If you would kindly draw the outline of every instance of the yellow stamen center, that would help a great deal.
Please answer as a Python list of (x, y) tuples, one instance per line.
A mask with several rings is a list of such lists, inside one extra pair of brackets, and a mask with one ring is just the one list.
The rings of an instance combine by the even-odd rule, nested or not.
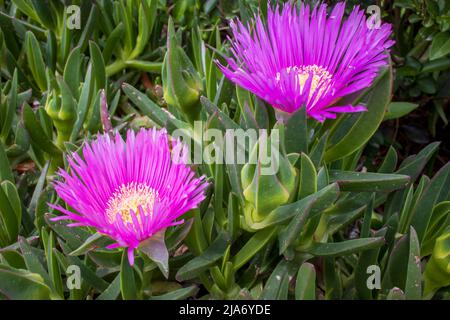
[(135, 182), (125, 185), (121, 185), (113, 194), (108, 201), (107, 205), (106, 214), (109, 223), (114, 223), (118, 213), (125, 224), (132, 223), (132, 218), (130, 212), (132, 209), (135, 213), (140, 224), (141, 222), (139, 211), (139, 206), (141, 206), (145, 215), (152, 215), (155, 201), (159, 197), (157, 191), (145, 184), (141, 183), (133, 183)]
[[(332, 75), (324, 68), (321, 66), (315, 65), (297, 66), (293, 66), (287, 67), (284, 71), (288, 74), (295, 72), (296, 76), (297, 84), (300, 88), (300, 93), (303, 93), (304, 88), (309, 77), (312, 76), (312, 78), (308, 98), (309, 103), (317, 89), (318, 91), (314, 103), (319, 99), (327, 88), (332, 79)], [(279, 82), (281, 78), (280, 71), (276, 75), (276, 81)]]

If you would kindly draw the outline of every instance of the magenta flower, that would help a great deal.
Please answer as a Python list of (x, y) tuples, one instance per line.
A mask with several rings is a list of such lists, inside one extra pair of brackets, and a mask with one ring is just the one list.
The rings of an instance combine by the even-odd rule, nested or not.
[(281, 10), (268, 8), (267, 23), (263, 24), (261, 16), (256, 16), (250, 25), (245, 26), (239, 21), (231, 23), (233, 38), (231, 51), (235, 58), (227, 58), (228, 68), (219, 63), (220, 68), (226, 77), (240, 86), (252, 92), (269, 103), (275, 108), (291, 114), (305, 104), (308, 116), (320, 121), (336, 117), (336, 113), (366, 111), (364, 106), (339, 105), (338, 100), (345, 96), (370, 86), (375, 78), (380, 67), (387, 64), (387, 50), (394, 42), (387, 39), (391, 33), (391, 25), (384, 23), (377, 28), (369, 28), (363, 9), (355, 7), (347, 19), (343, 22), (345, 3), (337, 3), (327, 18), (325, 3), (311, 10), (309, 6), (302, 3), (299, 10), (287, 2)]
[(176, 141), (169, 144), (169, 139), (165, 130), (149, 130), (141, 129), (137, 134), (129, 130), (125, 142), (118, 133), (113, 139), (106, 135), (101, 135), (94, 141), (85, 145), (82, 150), (84, 160), (75, 152), (67, 159), (71, 169), (70, 173), (61, 169), (58, 174), (64, 181), (54, 181), (56, 192), (77, 214), (60, 206), (51, 206), (65, 214), (53, 220), (69, 219), (76, 221), (67, 226), (89, 226), (96, 229), (116, 241), (107, 248), (128, 247), (128, 259), (132, 266), (134, 262), (134, 250), (143, 241), (165, 228), (183, 223), (183, 220), (176, 220), (187, 211), (196, 207), (204, 198), (206, 183), (204, 177), (196, 178), (190, 167), (186, 165), (188, 152), (187, 147)]

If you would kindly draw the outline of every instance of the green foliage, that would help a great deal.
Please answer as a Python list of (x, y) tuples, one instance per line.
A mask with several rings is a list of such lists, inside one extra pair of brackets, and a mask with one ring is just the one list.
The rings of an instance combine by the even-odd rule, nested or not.
[(412, 102), (431, 111), (429, 116), (428, 127), (432, 135), (436, 135), (436, 131), (439, 123), (447, 125), (447, 118), (443, 104), (448, 97), (448, 86), (445, 85), (450, 77), (450, 6), (448, 1), (438, 0), (423, 1), (413, 0), (396, 0), (385, 8), (392, 20), (396, 43), (393, 58), (397, 68), (397, 76), (395, 80), (396, 95), (400, 101)]

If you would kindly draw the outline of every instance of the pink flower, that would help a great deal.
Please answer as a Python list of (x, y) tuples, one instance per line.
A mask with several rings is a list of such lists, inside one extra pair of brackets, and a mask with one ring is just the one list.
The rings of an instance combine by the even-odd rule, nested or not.
[(307, 106), (307, 115), (320, 121), (336, 117), (336, 113), (366, 111), (365, 106), (335, 105), (340, 98), (370, 86), (377, 75), (379, 68), (387, 64), (387, 49), (394, 43), (388, 39), (392, 31), (391, 24), (382, 23), (378, 29), (369, 27), (363, 10), (356, 6), (347, 19), (343, 21), (345, 3), (338, 3), (327, 17), (327, 6), (323, 4), (312, 9), (302, 3), (299, 10), (287, 2), (279, 11), (278, 5), (273, 11), (269, 6), (267, 16), (267, 22), (264, 24), (260, 15), (256, 16), (250, 25), (244, 25), (239, 21), (230, 23), (234, 39), (230, 41), (232, 45), (231, 51), (234, 57), (226, 59), (228, 67), (218, 64), (225, 76), (238, 85), (252, 92), (269, 103), (275, 108), (288, 113), (293, 113), (303, 105)]
[[(82, 150), (84, 160), (75, 152), (67, 159), (70, 166), (70, 173), (62, 169), (57, 173), (64, 181), (55, 181), (54, 185), (57, 193), (76, 213), (59, 206), (51, 206), (65, 214), (53, 220), (69, 219), (76, 221), (67, 226), (87, 226), (96, 228), (99, 232), (108, 236), (117, 242), (107, 248), (128, 247), (128, 258), (131, 266), (134, 262), (134, 250), (143, 241), (149, 238), (162, 229), (183, 223), (183, 220), (176, 220), (187, 211), (196, 207), (204, 198), (206, 183), (204, 177), (198, 178), (187, 164), (187, 148), (178, 141), (172, 143), (170, 148), (169, 140), (166, 130), (150, 130), (142, 129), (136, 134), (131, 130), (127, 132), (126, 141), (117, 133), (113, 139), (105, 133), (92, 142), (85, 145)], [(172, 156), (172, 150), (179, 150), (178, 154)]]

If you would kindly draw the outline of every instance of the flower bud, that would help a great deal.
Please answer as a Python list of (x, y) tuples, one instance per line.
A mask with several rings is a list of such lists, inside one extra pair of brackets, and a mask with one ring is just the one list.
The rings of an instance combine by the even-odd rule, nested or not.
[(260, 222), (264, 220), (270, 212), (278, 207), (287, 203), (291, 200), (295, 193), (297, 173), (295, 169), (284, 154), (280, 152), (279, 144), (278, 130), (274, 129), (269, 140), (266, 135), (262, 135), (259, 140), (255, 145), (250, 155), (249, 163), (245, 164), (241, 172), (241, 179), (244, 197), (246, 201), (245, 215), (246, 221), (250, 227), (252, 222)]
[(69, 141), (73, 128), (74, 124), (76, 120), (76, 102), (72, 96), (66, 96), (63, 92), (62, 97), (56, 96), (50, 96), (46, 104), (45, 109), (47, 113), (52, 120), (57, 132), (57, 138), (56, 145), (61, 148), (64, 148), (64, 142)]
[(200, 96), (202, 89), (202, 81), (189, 58), (183, 50), (177, 43), (176, 36), (172, 19), (169, 20), (167, 47), (167, 52), (163, 62), (162, 75), (164, 98), (169, 105), (177, 107), (187, 118), (188, 120), (192, 122), (198, 118), (201, 110), (199, 102)]

